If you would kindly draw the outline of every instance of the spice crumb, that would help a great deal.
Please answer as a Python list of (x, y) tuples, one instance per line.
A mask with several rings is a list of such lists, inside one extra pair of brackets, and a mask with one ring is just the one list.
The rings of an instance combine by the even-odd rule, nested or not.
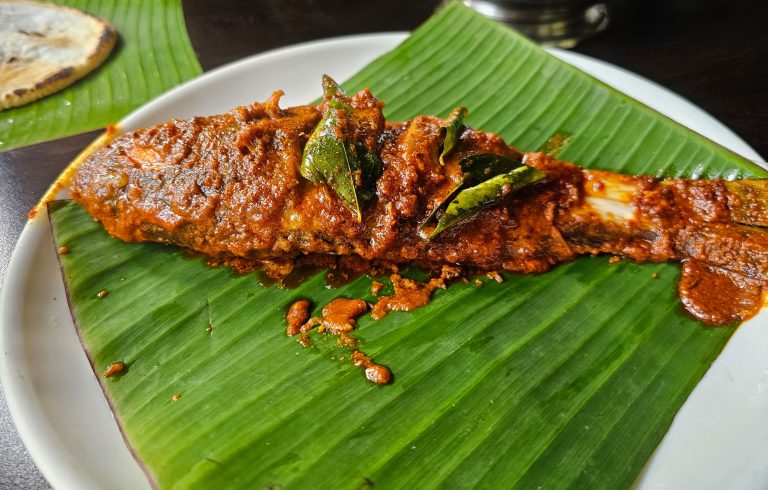
[(126, 366), (125, 363), (120, 361), (121, 362), (115, 362), (109, 365), (105, 371), (103, 375), (108, 378), (114, 376), (121, 374), (125, 370)]
[(618, 264), (623, 259), (619, 256), (613, 256), (609, 259), (609, 263), (612, 264)]
[(474, 286), (478, 287), (483, 285), (483, 283), (480, 279), (476, 279), (474, 282)]
[(298, 342), (304, 347), (307, 348), (314, 346), (311, 340), (308, 335), (308, 334), (304, 333), (299, 336)]
[(498, 283), (503, 283), (504, 280), (500, 273), (496, 271), (491, 271), (486, 274), (487, 277), (491, 279), (496, 281)]
[(392, 373), (388, 368), (375, 362), (367, 355), (357, 350), (353, 350), (351, 353), (353, 365), (364, 369), (364, 373), (367, 380), (376, 384), (389, 384), (392, 380)]
[(182, 395), (180, 393), (176, 393), (172, 395), (171, 400), (171, 401), (175, 401), (174, 402), (180, 399)]
[(58, 253), (61, 255), (65, 255), (69, 253), (70, 252), (70, 248), (66, 246), (61, 246), (60, 248), (59, 246)]
[(106, 289), (103, 289), (97, 293), (97, 297), (99, 298), (103, 298), (107, 296), (109, 293), (110, 292)]
[(658, 278), (658, 274), (659, 273), (655, 272), (651, 274), (651, 277), (654, 279)]
[(387, 384), (391, 382), (391, 374), (390, 370), (386, 366), (375, 364), (365, 369), (365, 375), (368, 380), (376, 384)]
[(371, 292), (373, 295), (378, 296), (380, 292), (384, 289), (385, 285), (381, 282), (377, 281), (373, 281), (371, 285)]

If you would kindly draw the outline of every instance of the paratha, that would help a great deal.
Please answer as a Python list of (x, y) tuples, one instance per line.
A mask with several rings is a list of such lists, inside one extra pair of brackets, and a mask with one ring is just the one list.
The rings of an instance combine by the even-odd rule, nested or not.
[(0, 110), (25, 104), (55, 92), (71, 84), (96, 68), (106, 59), (116, 42), (116, 31), (109, 23), (75, 9), (51, 4), (14, 0), (0, 2)]

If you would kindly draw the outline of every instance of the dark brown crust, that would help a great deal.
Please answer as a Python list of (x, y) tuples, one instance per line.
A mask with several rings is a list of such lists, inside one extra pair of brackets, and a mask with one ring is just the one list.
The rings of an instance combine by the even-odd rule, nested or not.
[[(115, 236), (127, 241), (156, 241), (179, 244), (221, 260), (236, 257), (259, 260), (291, 260), (311, 254), (357, 255), (365, 260), (436, 267), (452, 265), (530, 273), (541, 272), (582, 254), (613, 253), (641, 261), (660, 261), (707, 257), (711, 264), (755, 277), (768, 278), (768, 240), (765, 232), (731, 223), (727, 190), (721, 181), (662, 180), (646, 176), (635, 177), (585, 170), (540, 153), (526, 155), (526, 163), (546, 173), (546, 178), (495, 206), (482, 211), (428, 242), (419, 228), (425, 217), (461, 176), (457, 161), (464, 155), (477, 153), (516, 154), (495, 134), (466, 130), (445, 166), (438, 165), (436, 152), (442, 120), (420, 116), (406, 123), (388, 123), (379, 136), (379, 152), (384, 170), (376, 185), (376, 200), (363, 212), (362, 223), (328, 186), (311, 184), (298, 175), (302, 147), (321, 114), (314, 105), (280, 110), (276, 97), (266, 103), (239, 108), (226, 115), (167, 123), (124, 135), (82, 164), (72, 180), (71, 194)], [(630, 205), (637, 211), (637, 223), (631, 227), (584, 211), (585, 186), (602, 178), (638, 190)], [(362, 107), (376, 104), (369, 93), (355, 97)]]
[(59, 82), (65, 81), (69, 77), (73, 74), (75, 68), (71, 67), (66, 67), (51, 75), (42, 81), (35, 84), (34, 90), (42, 90), (46, 89), (48, 85), (55, 85)]
[(109, 53), (116, 43), (117, 37), (117, 33), (115, 29), (110, 23), (103, 19), (90, 15), (96, 18), (105, 25), (99, 40), (96, 51), (90, 58), (91, 59), (99, 55), (96, 53)]

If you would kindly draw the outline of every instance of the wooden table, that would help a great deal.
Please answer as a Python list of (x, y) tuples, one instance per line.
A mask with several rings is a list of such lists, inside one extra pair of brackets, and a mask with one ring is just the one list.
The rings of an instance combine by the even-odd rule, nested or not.
[[(727, 3), (710, 0), (616, 1), (613, 6), (611, 24), (607, 31), (580, 44), (575, 50), (638, 73), (682, 95), (730, 127), (762, 155), (768, 159), (768, 5), (762, 0), (733, 0)], [(411, 30), (426, 20), (439, 1), (369, 0), (363, 2), (356, 0), (231, 0), (216, 2), (184, 0), (184, 9), (189, 35), (203, 68), (208, 70), (237, 59), (273, 48), (310, 40), (357, 33)], [(25, 223), (27, 213), (60, 171), (98, 132), (94, 132), (0, 153), (0, 280), (2, 284), (13, 247)], [(46, 483), (27, 455), (12, 425), (3, 396), (0, 391), (0, 488), (45, 488)]]

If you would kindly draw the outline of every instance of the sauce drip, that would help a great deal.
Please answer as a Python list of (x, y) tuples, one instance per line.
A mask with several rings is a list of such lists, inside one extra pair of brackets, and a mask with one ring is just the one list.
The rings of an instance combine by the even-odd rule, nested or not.
[(323, 308), (318, 331), (322, 332), (326, 330), (330, 330), (332, 334), (339, 335), (340, 342), (344, 345), (354, 345), (356, 341), (348, 334), (355, 328), (356, 322), (356, 318), (368, 311), (368, 304), (364, 301), (360, 299), (336, 298), (329, 303)]
[(385, 287), (386, 286), (382, 283), (378, 281), (372, 281), (371, 288), (370, 290), (372, 295), (378, 296)]
[(730, 325), (738, 321), (746, 320), (756, 314), (762, 305), (763, 286), (760, 282), (741, 274), (694, 260), (686, 260), (683, 264), (681, 278), (678, 286), (681, 300), (687, 312), (696, 318), (711, 325), (722, 326)]
[(107, 368), (103, 374), (107, 378), (119, 375), (126, 371), (127, 366), (124, 362), (120, 361), (109, 364)]
[(412, 311), (427, 304), (430, 300), (434, 290), (439, 288), (443, 289), (446, 287), (445, 281), (442, 277), (429, 279), (426, 283), (421, 283), (397, 274), (392, 274), (390, 278), (394, 288), (394, 294), (390, 296), (386, 296), (380, 297), (372, 309), (371, 315), (374, 320), (378, 320), (385, 317), (389, 311)]
[(555, 156), (559, 153), (573, 140), (574, 136), (569, 133), (556, 133), (549, 138), (542, 146), (539, 151), (551, 156)]
[[(299, 341), (305, 347), (312, 346), (308, 335), (314, 327), (318, 326), (317, 331), (322, 333), (327, 331), (334, 335), (338, 336), (337, 343), (343, 347), (356, 347), (357, 341), (351, 334), (355, 327), (357, 318), (368, 311), (368, 304), (360, 299), (336, 298), (322, 308), (322, 317), (310, 317), (310, 302), (306, 300), (300, 300), (293, 303), (289, 308), (286, 314), (287, 327), (286, 332), (289, 336), (300, 334)], [(351, 352), (352, 363), (356, 366), (362, 368), (367, 379), (376, 384), (388, 384), (392, 379), (391, 371), (386, 367), (375, 362), (368, 356), (359, 350), (354, 348)]]
[(293, 303), (289, 308), (286, 315), (287, 327), (286, 332), (288, 336), (293, 336), (301, 332), (301, 328), (310, 318), (310, 302), (306, 300), (300, 300)]
[(364, 369), (365, 376), (370, 381), (376, 384), (387, 384), (391, 382), (392, 377), (392, 373), (387, 367), (374, 362), (370, 357), (358, 350), (354, 350), (352, 353), (353, 364)]

